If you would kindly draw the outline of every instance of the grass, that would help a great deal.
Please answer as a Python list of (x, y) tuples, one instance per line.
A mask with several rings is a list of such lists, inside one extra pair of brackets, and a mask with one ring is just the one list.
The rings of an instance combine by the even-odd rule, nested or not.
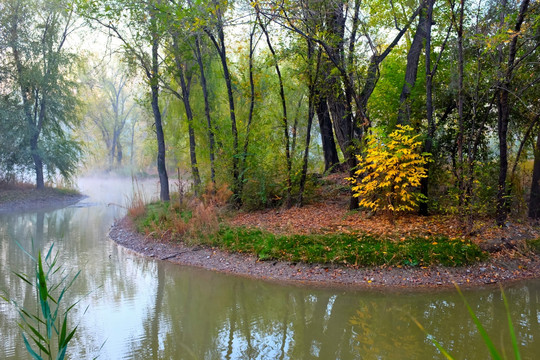
[(347, 264), (359, 266), (378, 266), (382, 265), (397, 266), (427, 266), (437, 264), (448, 266), (464, 266), (485, 259), (487, 255), (475, 244), (467, 240), (453, 239), (442, 237), (413, 237), (402, 240), (396, 240), (385, 238), (377, 238), (373, 236), (364, 234), (344, 234), (276, 235), (271, 233), (253, 229), (222, 227), (211, 240), (211, 244), (231, 251), (256, 254), (262, 260), (278, 260), (295, 262)]
[(469, 240), (441, 236), (411, 237), (398, 239), (387, 237), (379, 237), (365, 233), (348, 234), (340, 233), (300, 235), (279, 235), (257, 229), (227, 226), (221, 219), (221, 212), (229, 194), (219, 189), (215, 191), (208, 191), (199, 199), (192, 197), (173, 199), (169, 202), (156, 202), (145, 205), (143, 199), (137, 195), (133, 197), (128, 213), (133, 218), (137, 231), (161, 240), (183, 241), (192, 244), (204, 244), (235, 252), (254, 254), (261, 260), (273, 260), (293, 262), (352, 265), (361, 267), (376, 266), (422, 266), (439, 265), (456, 267), (467, 265), (486, 259), (488, 255), (479, 248), (476, 244)]
[(526, 243), (528, 248), (533, 252), (536, 254), (540, 254), (540, 237), (538, 238), (529, 240), (528, 239)]
[(427, 266), (437, 264), (448, 266), (464, 266), (484, 259), (488, 256), (475, 244), (468, 240), (447, 238), (442, 236), (420, 237), (413, 237), (396, 240), (388, 238), (381, 238), (365, 234), (343, 234), (277, 235), (269, 232), (241, 227), (230, 227), (220, 224), (215, 209), (200, 202), (182, 207), (166, 202), (157, 202), (146, 205), (144, 214), (135, 217), (135, 223), (138, 231), (160, 239), (166, 236), (174, 240), (202, 243), (235, 252), (255, 254), (261, 260), (276, 260), (294, 262), (353, 265), (358, 266)]
[(203, 196), (202, 200), (192, 197), (181, 201), (173, 196), (171, 202), (155, 202), (144, 205), (143, 201), (135, 197), (128, 209), (128, 214), (133, 218), (136, 225), (137, 231), (153, 236), (154, 238), (163, 239), (166, 237), (173, 240), (182, 240), (188, 242), (198, 242), (217, 232), (219, 228), (220, 214), (220, 210), (226, 200), (221, 199), (219, 190), (213, 194), (207, 194)]

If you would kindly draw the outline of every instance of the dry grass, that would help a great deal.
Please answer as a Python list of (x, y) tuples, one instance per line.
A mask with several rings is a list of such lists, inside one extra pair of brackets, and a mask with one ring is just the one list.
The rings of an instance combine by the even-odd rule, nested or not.
[[(198, 243), (202, 238), (206, 238), (219, 230), (220, 218), (231, 193), (225, 185), (215, 190), (210, 187), (200, 198), (183, 196), (179, 194), (173, 194), (173, 199), (166, 203), (159, 202), (146, 205), (140, 196), (134, 196), (129, 207), (128, 213), (135, 221), (139, 230), (149, 236), (163, 240), (180, 240), (191, 242), (196, 239)], [(174, 198), (182, 196), (182, 201), (174, 200)]]
[(35, 185), (30, 183), (15, 181), (0, 181), (0, 191), (13, 190), (30, 190), (35, 189)]
[(144, 193), (139, 185), (137, 178), (132, 178), (132, 185), (133, 189), (131, 197), (128, 197), (127, 201), (128, 207), (128, 213), (132, 218), (136, 218), (140, 217), (144, 215), (146, 211), (146, 199)]

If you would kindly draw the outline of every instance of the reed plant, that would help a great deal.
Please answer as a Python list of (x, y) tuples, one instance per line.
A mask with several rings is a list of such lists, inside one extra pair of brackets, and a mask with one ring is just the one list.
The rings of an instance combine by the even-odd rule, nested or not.
[(159, 239), (181, 240), (190, 243), (196, 243), (205, 242), (219, 231), (221, 217), (226, 209), (226, 204), (231, 195), (226, 185), (216, 189), (210, 187), (199, 197), (189, 194), (172, 194), (171, 201), (161, 202), (154, 202), (147, 204), (138, 201), (138, 197), (133, 197), (128, 213), (134, 221), (138, 231), (152, 237)]
[(136, 177), (132, 176), (132, 191), (131, 196), (127, 198), (127, 206), (128, 214), (132, 217), (137, 217), (141, 216), (145, 214), (146, 210), (145, 206), (147, 202), (144, 192), (138, 181)]
[[(506, 358), (496, 347), (485, 329), (466, 299), (458, 285), (456, 284), (456, 288), (466, 307), (469, 314), (482, 338), (483, 341), (486, 346), (491, 358), (495, 360), (502, 360)], [(514, 359), (519, 360), (521, 359), (516, 333), (512, 321), (508, 301), (501, 285), (500, 288), (501, 294), (505, 308), (508, 326)], [(425, 333), (427, 337), (437, 348), (444, 357), (449, 360), (453, 360), (455, 359), (448, 350), (443, 347), (432, 335), (428, 333), (425, 329), (414, 317), (413, 320), (420, 329)]]
[(42, 253), (38, 252), (37, 257), (32, 255), (19, 245), (33, 263), (33, 274), (13, 273), (25, 283), (35, 289), (37, 306), (35, 311), (21, 305), (14, 299), (5, 294), (0, 297), (6, 301), (14, 305), (20, 316), (19, 326), (26, 349), (33, 359), (38, 360), (52, 359), (63, 360), (66, 356), (68, 347), (78, 327), (70, 328), (68, 324), (68, 318), (72, 309), (77, 305), (78, 301), (69, 305), (64, 305), (66, 294), (80, 274), (80, 271), (73, 275), (65, 271), (59, 262), (58, 253), (53, 254), (53, 245), (49, 249), (43, 259)]

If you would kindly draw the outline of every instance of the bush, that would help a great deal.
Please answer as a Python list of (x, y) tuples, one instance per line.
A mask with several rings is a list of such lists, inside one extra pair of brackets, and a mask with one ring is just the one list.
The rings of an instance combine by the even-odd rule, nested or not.
[(210, 189), (206, 193), (202, 195), (202, 200), (192, 196), (180, 199), (178, 194), (173, 194), (171, 202), (156, 202), (148, 204), (144, 207), (144, 212), (133, 216), (131, 211), (130, 214), (135, 222), (137, 231), (153, 236), (155, 238), (163, 239), (168, 236), (173, 239), (191, 240), (199, 237), (203, 238), (218, 231), (220, 210), (225, 204), (230, 196), (230, 191), (225, 187), (221, 187), (216, 190)]
[(413, 135), (412, 127), (398, 125), (398, 129), (386, 136), (381, 132), (376, 132), (367, 137), (367, 148), (365, 157), (357, 156), (359, 163), (358, 168), (353, 178), (348, 178), (352, 186), (353, 196), (360, 197), (360, 206), (376, 211), (380, 210), (387, 211), (392, 214), (405, 211), (413, 211), (420, 201), (425, 201), (424, 196), (416, 190), (420, 185), (421, 178), (427, 177), (425, 166), (430, 155), (426, 153), (420, 154), (419, 150), (422, 145), (418, 135)]

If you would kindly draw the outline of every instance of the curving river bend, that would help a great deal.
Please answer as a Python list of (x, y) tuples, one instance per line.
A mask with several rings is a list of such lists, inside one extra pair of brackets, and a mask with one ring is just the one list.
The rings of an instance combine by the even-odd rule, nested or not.
[[(79, 325), (76, 337), (69, 350), (71, 359), (130, 359), (420, 359), (443, 358), (410, 317), (416, 318), (455, 358), (484, 359), (489, 355), (456, 290), (376, 291), (349, 291), (282, 285), (220, 274), (141, 257), (118, 246), (107, 237), (110, 225), (125, 214), (124, 207), (132, 188), (130, 180), (108, 179), (80, 179), (80, 191), (90, 196), (76, 205), (59, 210), (8, 214), (0, 214), (0, 289), (5, 289), (22, 304), (29, 305), (34, 297), (32, 290), (16, 277), (11, 271), (30, 273), (32, 263), (17, 245), (16, 240), (26, 249), (37, 248), (47, 250), (53, 243), (65, 268), (82, 271), (71, 292), (68, 302), (82, 299), (71, 319), (73, 325)], [(535, 359), (540, 353), (540, 280), (513, 283), (505, 287), (523, 359)], [(498, 348), (511, 355), (505, 310), (497, 287), (463, 291)], [(0, 359), (29, 359), (17, 326), (18, 315), (10, 305), (0, 301)], [(154, 182), (143, 183), (149, 195), (158, 189)]]

